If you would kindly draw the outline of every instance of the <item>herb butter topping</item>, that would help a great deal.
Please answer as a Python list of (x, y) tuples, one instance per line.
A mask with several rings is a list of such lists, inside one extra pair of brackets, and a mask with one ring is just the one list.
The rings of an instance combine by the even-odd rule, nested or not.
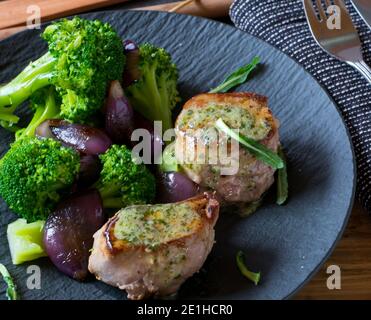
[(272, 128), (267, 118), (267, 114), (266, 110), (253, 108), (247, 109), (229, 105), (209, 104), (208, 106), (200, 108), (196, 106), (192, 106), (184, 110), (179, 118), (178, 127), (179, 130), (192, 130), (214, 128), (216, 120), (220, 117), (231, 129), (239, 129), (241, 134), (257, 141), (262, 140), (266, 137)]
[(202, 224), (201, 218), (197, 212), (186, 202), (181, 204), (170, 204), (154, 205), (150, 206), (146, 205), (128, 207), (120, 211), (119, 216), (114, 228), (114, 234), (117, 239), (126, 241), (134, 245), (143, 245), (152, 248), (164, 243), (192, 234), (197, 227)]

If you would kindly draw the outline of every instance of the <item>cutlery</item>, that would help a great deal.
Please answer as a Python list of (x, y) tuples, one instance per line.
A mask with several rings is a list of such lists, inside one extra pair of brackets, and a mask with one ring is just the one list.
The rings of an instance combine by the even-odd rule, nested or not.
[[(326, 10), (331, 4), (330, 0), (326, 0), (326, 6), (322, 5), (321, 0), (315, 0), (316, 4), (316, 7), (315, 6), (312, 0), (303, 0), (306, 16), (312, 35), (321, 48), (326, 52), (336, 58), (347, 63), (357, 69), (371, 85), (371, 68), (364, 62), (361, 51), (361, 43), (357, 32), (353, 24), (350, 16), (343, 0), (333, 0), (334, 4), (340, 8), (340, 12), (335, 13), (341, 15), (340, 23), (341, 21), (340, 29), (332, 29), (328, 28)], [(317, 6), (318, 16), (316, 11)]]
[(369, 0), (351, 0), (351, 1), (353, 5), (356, 9), (358, 13), (363, 19), (369, 27), (371, 30), (371, 1)]

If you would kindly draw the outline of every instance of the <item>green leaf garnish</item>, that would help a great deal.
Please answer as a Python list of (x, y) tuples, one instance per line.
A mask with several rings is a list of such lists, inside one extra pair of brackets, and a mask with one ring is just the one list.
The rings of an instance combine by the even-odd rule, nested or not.
[(16, 285), (15, 285), (11, 276), (8, 271), (4, 265), (0, 263), (0, 273), (2, 276), (4, 280), (7, 285), (6, 295), (9, 301), (10, 300), (18, 300), (19, 298), (19, 297), (16, 290)]
[(282, 160), (283, 160), (284, 164), (283, 168), (280, 168), (277, 173), (277, 198), (276, 202), (279, 206), (285, 203), (288, 197), (288, 184), (287, 171), (286, 158), (283, 150), (281, 146), (279, 146), (278, 150), (278, 154)]
[(248, 77), (260, 62), (260, 58), (256, 56), (257, 57), (254, 57), (250, 63), (245, 65), (241, 67), (236, 70), (223, 81), (220, 85), (213, 89), (208, 92), (211, 93), (223, 93), (227, 92), (231, 89), (246, 82)]
[(236, 258), (237, 265), (239, 269), (242, 274), (243, 275), (250, 280), (256, 285), (258, 285), (259, 282), (261, 277), (261, 273), (255, 273), (247, 269), (247, 268), (244, 261), (245, 259), (244, 254), (242, 251), (238, 251)]
[(228, 127), (220, 117), (216, 122), (216, 128), (220, 130), (232, 138), (236, 140), (241, 144), (246, 147), (247, 150), (258, 159), (275, 169), (280, 169), (284, 167), (284, 161), (275, 153), (260, 143), (254, 140), (244, 136), (236, 132)]

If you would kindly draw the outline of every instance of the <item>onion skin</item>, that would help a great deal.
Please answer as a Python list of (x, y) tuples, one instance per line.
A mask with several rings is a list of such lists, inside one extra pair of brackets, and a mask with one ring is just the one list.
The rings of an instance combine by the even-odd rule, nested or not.
[(201, 191), (198, 185), (196, 184), (186, 176), (178, 172), (169, 172), (161, 174), (158, 180), (157, 193), (157, 203), (173, 203), (185, 200), (193, 197), (200, 193)]
[(101, 129), (85, 125), (77, 124), (73, 124), (65, 120), (51, 119), (52, 120), (47, 120), (40, 124), (36, 130), (36, 136), (43, 138), (51, 138), (60, 141), (65, 147), (71, 147), (82, 154), (93, 155), (98, 155), (106, 152), (112, 146), (112, 141), (106, 133)]
[(88, 267), (88, 261), (93, 243), (93, 235), (106, 221), (103, 211), (102, 200), (97, 190), (90, 190), (72, 196), (60, 203), (56, 210), (47, 218), (44, 228), (43, 240), (45, 249), (49, 257), (55, 266), (62, 272), (72, 278), (80, 281), (85, 280), (89, 274)]
[(50, 125), (50, 128), (52, 133), (56, 139), (60, 141), (66, 146), (72, 147), (79, 152), (84, 154), (95, 155), (101, 154), (106, 152), (112, 145), (112, 141), (105, 132), (100, 129), (88, 126), (77, 124), (61, 124), (57, 126)]
[(106, 102), (105, 111), (105, 130), (112, 140), (116, 143), (120, 144), (124, 144), (131, 145), (131, 136), (134, 129), (134, 112), (131, 106), (129, 101), (125, 95), (120, 83), (116, 80), (111, 82), (108, 97)]
[(139, 53), (139, 49), (137, 45), (133, 41), (129, 40), (125, 40), (123, 43), (124, 49), (124, 53), (126, 57), (126, 61), (125, 68), (123, 76), (123, 86), (126, 87), (130, 86), (131, 84), (140, 78), (140, 71), (138, 66), (140, 57)]

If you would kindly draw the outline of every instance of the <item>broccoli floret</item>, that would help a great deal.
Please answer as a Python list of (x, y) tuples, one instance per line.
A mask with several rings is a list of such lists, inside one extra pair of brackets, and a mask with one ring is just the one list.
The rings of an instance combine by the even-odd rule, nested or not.
[(16, 140), (18, 140), (28, 136), (35, 136), (35, 131), (38, 126), (46, 120), (51, 119), (56, 119), (60, 118), (60, 108), (59, 104), (56, 100), (56, 93), (54, 88), (51, 86), (36, 91), (31, 97), (30, 107), (34, 114), (32, 119), (26, 128), (19, 129), (16, 133)]
[(117, 209), (125, 207), (129, 205), (150, 203), (153, 199), (155, 194), (155, 178), (144, 164), (135, 164), (132, 159), (131, 151), (125, 146), (113, 145), (106, 153), (100, 156), (103, 166), (100, 178), (95, 186), (100, 192), (103, 202), (104, 208), (113, 208)]
[(172, 111), (176, 105), (180, 100), (179, 93), (177, 89), (178, 73), (176, 65), (172, 62), (170, 54), (163, 49), (147, 43), (139, 46), (139, 65), (140, 79), (135, 82), (126, 88), (127, 95), (133, 107), (144, 116), (152, 121), (157, 120), (162, 121), (163, 131), (173, 127), (172, 118)]
[(78, 153), (70, 148), (63, 147), (61, 143), (50, 139), (44, 139), (40, 140), (33, 137), (26, 137), (13, 144), (8, 152), (0, 161), (0, 195), (9, 207), (13, 211), (29, 222), (33, 222), (39, 220), (45, 220), (49, 213), (54, 209), (56, 204), (60, 200), (62, 192), (69, 188), (73, 183), (79, 171), (80, 161)]
[(48, 26), (42, 34), (42, 38), (48, 42), (48, 52), (25, 68), (18, 76), (5, 86), (0, 87), (0, 122), (5, 127), (10, 127), (18, 122), (18, 118), (14, 113), (18, 105), (30, 97), (33, 92), (48, 85), (54, 85), (61, 99), (61, 117), (74, 122), (84, 122), (102, 107), (108, 85), (112, 80), (121, 79), (125, 60), (122, 43), (120, 38), (110, 25), (97, 20), (93, 21), (76, 17), (71, 20), (63, 19)]

